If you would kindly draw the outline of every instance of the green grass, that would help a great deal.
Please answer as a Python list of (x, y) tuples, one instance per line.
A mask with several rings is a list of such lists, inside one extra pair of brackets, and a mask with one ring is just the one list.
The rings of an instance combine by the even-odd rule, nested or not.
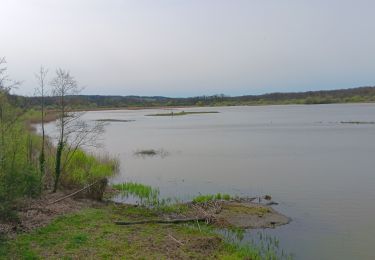
[(220, 113), (217, 111), (185, 111), (181, 111), (179, 112), (161, 113), (145, 115), (148, 116), (182, 116), (196, 114), (207, 114)]
[(204, 203), (209, 201), (218, 200), (229, 200), (233, 198), (228, 194), (224, 194), (218, 193), (216, 194), (200, 195), (194, 198), (193, 198), (192, 202), (197, 203)]
[[(146, 208), (121, 205), (108, 205), (95, 208), (86, 209), (77, 213), (63, 216), (58, 218), (46, 227), (40, 228), (30, 233), (20, 234), (14, 239), (0, 241), (0, 259), (118, 259), (126, 257), (126, 259), (236, 259), (276, 259), (261, 257), (271, 250), (258, 248), (249, 245), (239, 245), (214, 232), (212, 228), (203, 224), (198, 227), (194, 224), (188, 225), (161, 225), (151, 224), (127, 226), (117, 226), (113, 222), (117, 220), (123, 220), (130, 221), (139, 219), (156, 218), (156, 212)], [(178, 244), (169, 237), (171, 236), (180, 241), (183, 245)]]

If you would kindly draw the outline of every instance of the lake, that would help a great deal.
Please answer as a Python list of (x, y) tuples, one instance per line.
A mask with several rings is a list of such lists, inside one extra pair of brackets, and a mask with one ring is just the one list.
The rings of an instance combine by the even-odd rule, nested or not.
[[(375, 104), (337, 104), (333, 105), (308, 105), (196, 108), (172, 109), (176, 111), (216, 111), (221, 112), (216, 114), (202, 114), (168, 117), (158, 117), (144, 116), (148, 114), (173, 111), (166, 109), (99, 111), (88, 112), (84, 116), (85, 120), (109, 119), (126, 120), (135, 120), (131, 122), (112, 122), (107, 125), (103, 136), (101, 152), (117, 156), (120, 160), (120, 174), (112, 182), (136, 181), (159, 188), (162, 196), (187, 200), (199, 194), (206, 194), (219, 192), (242, 196), (257, 196), (269, 194), (280, 204), (274, 208), (292, 218), (291, 224), (274, 229), (266, 229), (266, 233), (279, 238), (281, 247), (294, 254), (296, 259), (375, 259), (375, 124), (344, 124), (340, 121), (375, 121)], [(144, 149), (163, 150), (163, 156), (145, 157), (135, 156), (135, 152)], [(249, 231), (246, 236), (250, 236), (256, 231)]]

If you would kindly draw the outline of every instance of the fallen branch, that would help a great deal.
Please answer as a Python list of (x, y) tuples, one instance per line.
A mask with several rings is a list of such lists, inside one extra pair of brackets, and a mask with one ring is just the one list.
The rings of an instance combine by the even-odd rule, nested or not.
[(50, 205), (56, 203), (73, 196), (91, 187), (101, 181), (103, 181), (103, 179), (99, 179), (101, 180), (98, 180), (81, 189), (70, 194), (56, 200), (52, 202), (47, 204), (48, 205)]
[(175, 238), (170, 234), (167, 235), (174, 241), (180, 245), (183, 246), (183, 243)]
[(204, 217), (200, 218), (190, 218), (182, 219), (164, 220), (151, 220), (135, 221), (131, 222), (123, 221), (115, 221), (114, 223), (117, 225), (127, 225), (146, 224), (172, 224), (185, 223), (195, 221), (206, 221), (206, 218)]

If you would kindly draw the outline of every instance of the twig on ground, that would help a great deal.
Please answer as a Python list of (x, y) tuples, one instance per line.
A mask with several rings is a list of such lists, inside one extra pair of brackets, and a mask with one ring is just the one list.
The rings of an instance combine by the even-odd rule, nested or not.
[(81, 189), (70, 194), (56, 200), (52, 202), (47, 204), (48, 205), (50, 205), (56, 203), (73, 196), (91, 187), (101, 181), (103, 181), (103, 179), (99, 179), (101, 180), (98, 180)]
[(183, 246), (184, 244), (180, 241), (175, 238), (170, 234), (167, 235), (174, 241), (180, 245)]

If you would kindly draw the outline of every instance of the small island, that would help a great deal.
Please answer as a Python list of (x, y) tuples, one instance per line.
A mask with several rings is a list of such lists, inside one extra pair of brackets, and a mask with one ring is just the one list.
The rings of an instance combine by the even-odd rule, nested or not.
[(101, 122), (133, 122), (136, 120), (130, 120), (114, 119), (98, 119), (94, 121)]
[(220, 113), (217, 111), (181, 111), (179, 112), (173, 112), (165, 113), (149, 114), (145, 116), (182, 116), (196, 114), (211, 114)]

